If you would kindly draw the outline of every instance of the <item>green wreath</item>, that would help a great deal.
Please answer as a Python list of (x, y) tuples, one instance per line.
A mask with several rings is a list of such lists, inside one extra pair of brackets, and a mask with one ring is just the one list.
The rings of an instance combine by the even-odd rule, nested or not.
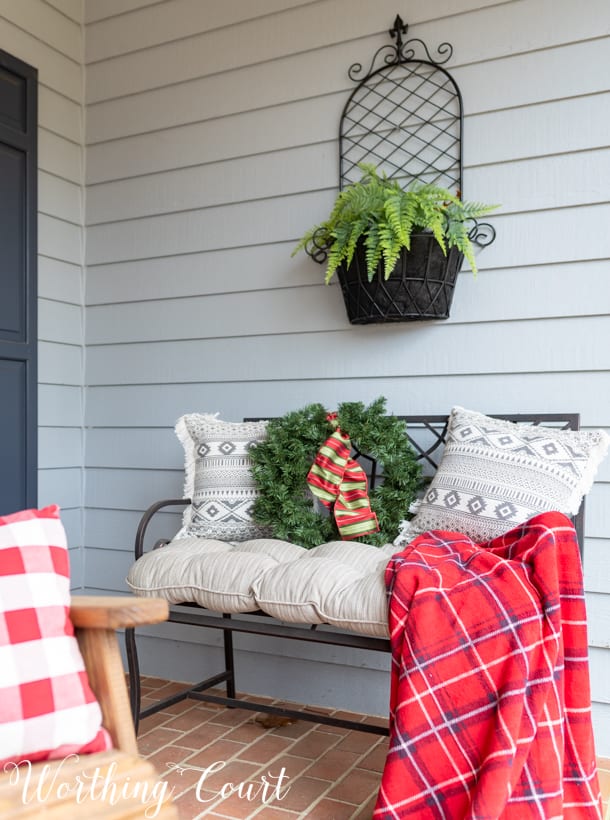
[[(322, 405), (316, 403), (269, 421), (266, 439), (251, 447), (252, 473), (260, 492), (253, 509), (253, 517), (258, 523), (271, 528), (272, 537), (299, 544), (308, 549), (329, 541), (342, 540), (333, 517), (315, 511), (313, 496), (307, 490), (306, 478), (319, 448), (335, 429), (327, 418), (328, 412)], [(360, 402), (346, 402), (339, 405), (337, 415), (338, 426), (349, 436), (356, 451), (374, 457), (383, 468), (383, 480), (369, 494), (372, 509), (377, 514), (380, 531), (356, 540), (377, 546), (393, 541), (408, 510), (422, 484), (420, 464), (406, 434), (406, 422), (385, 413), (385, 397), (380, 397), (367, 408)]]

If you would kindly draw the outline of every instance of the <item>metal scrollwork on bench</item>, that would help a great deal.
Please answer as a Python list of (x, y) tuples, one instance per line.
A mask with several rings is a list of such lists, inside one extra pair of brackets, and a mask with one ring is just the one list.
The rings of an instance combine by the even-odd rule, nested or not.
[[(365, 74), (362, 62), (356, 62), (349, 67), (348, 77), (358, 84), (348, 98), (340, 118), (339, 135), (340, 189), (361, 178), (360, 162), (371, 163), (406, 188), (414, 182), (428, 183), (446, 188), (461, 197), (463, 193), (463, 155), (462, 148), (463, 114), (462, 97), (457, 83), (444, 66), (453, 56), (453, 46), (448, 42), (442, 42), (433, 54), (421, 38), (406, 38), (409, 26), (397, 15), (389, 34), (394, 42), (384, 44), (375, 52)], [(475, 219), (469, 234), (471, 242), (483, 248), (495, 240), (495, 229), (488, 223), (477, 223)], [(306, 250), (314, 260), (323, 263), (327, 257), (327, 247), (314, 238)]]

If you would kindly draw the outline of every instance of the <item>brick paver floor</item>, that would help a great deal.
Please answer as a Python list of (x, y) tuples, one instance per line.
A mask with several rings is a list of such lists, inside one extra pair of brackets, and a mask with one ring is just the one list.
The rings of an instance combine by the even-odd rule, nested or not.
[[(316, 820), (370, 820), (379, 786), (387, 744), (386, 737), (303, 721), (267, 729), (257, 721), (257, 713), (241, 709), (228, 709), (187, 699), (142, 721), (138, 738), (140, 753), (152, 761), (158, 770), (160, 780), (166, 780), (182, 820), (195, 820), (200, 817), (242, 820), (255, 817), (259, 820), (290, 820), (295, 817)], [(157, 694), (170, 694), (175, 685), (163, 680), (147, 677), (142, 680), (143, 706), (157, 699)], [(370, 722), (370, 716), (310, 707), (315, 711)]]
[[(242, 709), (229, 709), (188, 699), (142, 721), (138, 738), (139, 752), (155, 764), (161, 780), (167, 781), (182, 820), (196, 820), (203, 817), (230, 820), (290, 820), (294, 818), (317, 820), (371, 820), (388, 743), (385, 737), (302, 721), (267, 729), (257, 721), (257, 713)], [(143, 706), (177, 690), (177, 684), (149, 677), (142, 680)], [(598, 766), (604, 801), (610, 793), (610, 760), (598, 758)], [(311, 707), (311, 711), (370, 722), (372, 717)], [(610, 820), (609, 804), (605, 820)]]

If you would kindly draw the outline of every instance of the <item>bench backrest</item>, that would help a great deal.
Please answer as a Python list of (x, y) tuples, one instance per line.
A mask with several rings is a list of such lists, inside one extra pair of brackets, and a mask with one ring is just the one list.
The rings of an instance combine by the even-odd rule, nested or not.
[[(415, 451), (417, 458), (421, 461), (424, 476), (431, 477), (437, 469), (443, 454), (449, 418), (447, 415), (398, 415), (397, 417), (405, 421), (407, 426), (407, 435)], [(494, 418), (516, 422), (547, 426), (559, 429), (580, 430), (580, 416), (576, 413), (559, 413), (545, 414), (525, 413), (523, 414), (493, 414)], [(356, 457), (362, 461), (372, 488), (382, 473), (382, 465), (378, 465), (375, 459), (365, 453), (356, 452)], [(582, 555), (584, 543), (584, 508), (585, 502), (583, 498), (579, 511), (573, 519)], [(243, 419), (247, 421), (261, 421), (263, 417)]]

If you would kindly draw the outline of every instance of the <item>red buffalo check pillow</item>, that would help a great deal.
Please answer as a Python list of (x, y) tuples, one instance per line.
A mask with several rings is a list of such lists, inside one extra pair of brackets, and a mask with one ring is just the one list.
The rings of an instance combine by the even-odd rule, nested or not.
[(40, 510), (28, 510), (0, 518), (0, 769), (6, 762), (60, 758), (74, 752), (93, 752), (111, 748), (110, 737), (101, 725), (101, 710), (90, 688), (83, 662), (69, 617), (70, 598), (68, 553), (65, 534), (56, 505)]

